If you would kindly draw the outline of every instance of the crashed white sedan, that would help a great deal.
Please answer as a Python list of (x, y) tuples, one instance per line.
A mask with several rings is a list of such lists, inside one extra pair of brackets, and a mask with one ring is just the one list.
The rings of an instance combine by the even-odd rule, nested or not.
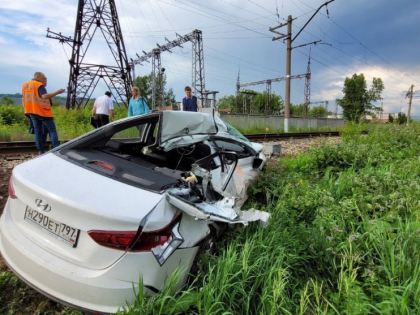
[(256, 179), (265, 162), (262, 145), (250, 142), (236, 130), (214, 115), (188, 112), (157, 112), (119, 120), (69, 142), (43, 155), (16, 166), (9, 182), (9, 198), (0, 222), (0, 251), (9, 267), (23, 280), (46, 296), (77, 309), (90, 312), (111, 313), (126, 305), (126, 301), (134, 302), (133, 285), (138, 287), (139, 275), (143, 276), (144, 290), (151, 295), (161, 289), (167, 278), (177, 267), (184, 271), (180, 286), (185, 282), (199, 250), (213, 234), (217, 235), (227, 225), (259, 220), (266, 222), (269, 214), (254, 210), (240, 211), (247, 197), (246, 190)]

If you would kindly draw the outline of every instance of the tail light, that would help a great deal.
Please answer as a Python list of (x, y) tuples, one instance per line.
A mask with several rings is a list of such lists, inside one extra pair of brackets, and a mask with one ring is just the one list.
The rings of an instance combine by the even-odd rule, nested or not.
[(106, 231), (94, 230), (88, 231), (88, 235), (99, 245), (113, 249), (134, 252), (146, 252), (151, 251), (161, 266), (173, 252), (177, 248), (184, 242), (183, 238), (179, 232), (180, 221), (182, 217), (182, 212), (177, 215), (175, 215), (171, 222), (161, 229), (152, 231), (143, 231), (144, 227), (140, 227), (138, 231)]
[(13, 184), (13, 178), (14, 177), (10, 176), (8, 186), (9, 197), (13, 199), (16, 199), (17, 197), (15, 193), (14, 187)]

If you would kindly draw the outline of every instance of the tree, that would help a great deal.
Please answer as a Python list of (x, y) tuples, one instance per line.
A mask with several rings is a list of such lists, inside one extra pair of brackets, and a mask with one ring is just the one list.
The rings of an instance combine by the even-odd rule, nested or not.
[(151, 106), (152, 102), (152, 73), (148, 74), (150, 75), (141, 76), (137, 76), (134, 81), (134, 86), (136, 86), (139, 88), (141, 96), (143, 96), (147, 101), (150, 106)]
[(164, 94), (165, 106), (172, 106), (174, 110), (177, 110), (178, 108), (176, 101), (176, 97), (174, 93), (172, 88), (171, 88), (166, 92)]
[[(268, 96), (266, 91), (265, 91), (261, 93), (257, 93), (257, 95), (255, 95), (253, 104), (254, 112), (257, 113), (264, 114), (265, 112), (266, 105), (267, 101), (267, 96)], [(281, 96), (277, 95), (274, 93), (270, 95), (270, 100), (269, 109), (271, 113), (277, 113), (284, 108), (284, 103)]]
[(399, 112), (396, 121), (399, 125), (402, 125), (407, 123), (407, 115), (403, 112)]
[(323, 117), (327, 117), (328, 115), (328, 111), (324, 108), (326, 107), (320, 106), (315, 106), (309, 110), (308, 116), (311, 117), (319, 118)]
[(365, 78), (363, 74), (355, 74), (350, 78), (346, 77), (343, 89), (344, 97), (341, 99), (337, 99), (338, 105), (342, 107), (344, 118), (351, 121), (359, 122), (361, 117), (365, 115), (373, 115), (373, 110), (379, 110), (380, 108), (373, 105), (372, 102), (375, 102), (381, 99), (381, 94), (385, 87), (381, 78), (374, 78), (370, 90), (368, 90)]
[(230, 95), (228, 96), (224, 96), (218, 99), (217, 102), (217, 108), (222, 109), (234, 109), (236, 104), (236, 98), (234, 95)]
[(304, 115), (304, 104), (300, 104), (296, 105), (290, 104), (290, 116), (293, 117), (303, 117)]
[(393, 123), (394, 121), (394, 117), (390, 114), (389, 113), (388, 119), (390, 123)]
[[(145, 98), (150, 107), (152, 106), (153, 81), (152, 73), (148, 75), (142, 76), (137, 76), (134, 82), (134, 86), (137, 86), (139, 88), (141, 96)], [(176, 97), (171, 87), (166, 93), (166, 75), (158, 75), (156, 78), (156, 84), (159, 85), (160, 81), (162, 81), (163, 95), (162, 95), (165, 106), (172, 106), (177, 108), (175, 97)], [(158, 103), (156, 106), (160, 106)]]
[[(218, 99), (217, 104), (218, 109), (231, 109), (232, 112), (237, 113), (242, 113), (244, 104), (244, 98), (247, 97), (247, 107), (251, 106), (251, 98), (245, 94), (241, 93), (238, 96), (232, 95), (222, 97)], [(246, 90), (255, 94), (253, 98), (252, 108), (254, 113), (264, 114), (266, 106), (267, 98), (267, 92), (263, 92), (261, 93), (250, 90)], [(284, 108), (284, 103), (281, 96), (277, 95), (274, 92), (270, 97), (270, 111), (276, 113)], [(238, 109), (237, 106), (237, 101), (238, 103)]]
[(7, 95), (5, 95), (2, 97), (1, 104), (2, 105), (14, 105), (14, 104), (13, 100)]

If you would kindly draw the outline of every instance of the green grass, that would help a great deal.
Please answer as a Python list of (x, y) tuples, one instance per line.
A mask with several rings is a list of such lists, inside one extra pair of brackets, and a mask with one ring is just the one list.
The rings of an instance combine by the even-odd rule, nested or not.
[[(254, 208), (272, 213), (268, 227), (264, 228), (258, 224), (229, 229), (217, 246), (216, 254), (210, 257), (194, 282), (176, 292), (176, 284), (179, 274), (175, 273), (161, 292), (153, 297), (144, 297), (142, 291), (135, 292), (136, 302), (122, 310), (118, 314), (284, 314), (323, 315), (344, 314), (349, 315), (368, 314), (401, 315), (420, 314), (420, 145), (420, 124), (414, 122), (410, 127), (393, 125), (369, 125), (370, 135), (359, 135), (366, 126), (350, 125), (343, 128), (343, 143), (313, 148), (300, 155), (283, 157), (279, 164), (270, 164), (257, 183), (249, 189), (250, 198), (243, 209)], [(7, 301), (18, 301), (21, 289), (8, 271), (0, 274), (0, 302), (5, 301), (3, 292), (15, 292)]]
[(419, 180), (420, 168), (419, 124), (410, 127), (390, 125), (371, 127), (370, 136), (360, 136), (360, 126), (348, 126), (344, 131), (344, 140), (342, 144), (314, 148), (306, 153), (282, 159), (280, 164), (269, 166), (258, 183), (251, 188), (250, 199), (244, 208), (252, 207), (270, 212), (272, 216), (268, 227), (264, 229), (256, 223), (244, 228), (231, 229), (219, 245), (217, 254), (210, 259), (206, 267), (193, 284), (177, 294), (182, 298), (193, 298), (187, 310), (170, 308), (157, 313), (144, 305), (155, 305), (173, 297), (170, 290), (150, 300), (138, 294), (136, 303), (145, 306), (140, 310), (130, 309), (129, 314), (346, 314), (420, 314), (420, 250), (420, 184)]
[[(86, 107), (85, 109), (77, 110), (70, 110), (60, 107), (53, 107), (54, 119), (58, 134), (60, 140), (69, 140), (84, 134), (89, 131), (93, 130), (93, 128), (90, 124), (90, 116), (91, 118), (92, 107)], [(27, 141), (34, 140), (34, 135), (28, 133), (29, 125), (29, 121), (25, 118), (22, 106), (8, 105), (0, 105), (0, 141)], [(119, 119), (127, 117), (127, 109), (124, 107), (115, 108), (115, 119)]]
[[(243, 134), (255, 134), (278, 133), (284, 133), (284, 128), (269, 128), (265, 125), (261, 125), (255, 126), (248, 128), (243, 128), (242, 126), (238, 125), (232, 124), (233, 127)], [(304, 128), (300, 127), (290, 126), (289, 131), (290, 132), (310, 132), (333, 131), (340, 131), (345, 127), (343, 126), (331, 127), (327, 126), (323, 127), (319, 127), (315, 128), (315, 127)]]

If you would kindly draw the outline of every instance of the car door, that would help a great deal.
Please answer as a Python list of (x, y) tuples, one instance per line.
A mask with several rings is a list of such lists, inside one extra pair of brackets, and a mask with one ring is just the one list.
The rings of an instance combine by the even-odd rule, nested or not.
[[(229, 154), (222, 154), (222, 162), (225, 166), (218, 169), (221, 172), (220, 177), (222, 180), (221, 188), (228, 194), (238, 198), (237, 203), (240, 206), (246, 199), (246, 191), (251, 183), (257, 179), (258, 171), (253, 168), (253, 164), (256, 153), (254, 149), (247, 145), (233, 139), (229, 139), (218, 137), (214, 137), (211, 139), (220, 152), (230, 152), (236, 154), (237, 159), (237, 163), (233, 163), (233, 158), (229, 157)], [(233, 171), (232, 176), (228, 175)], [(234, 166), (234, 170), (230, 169)]]

